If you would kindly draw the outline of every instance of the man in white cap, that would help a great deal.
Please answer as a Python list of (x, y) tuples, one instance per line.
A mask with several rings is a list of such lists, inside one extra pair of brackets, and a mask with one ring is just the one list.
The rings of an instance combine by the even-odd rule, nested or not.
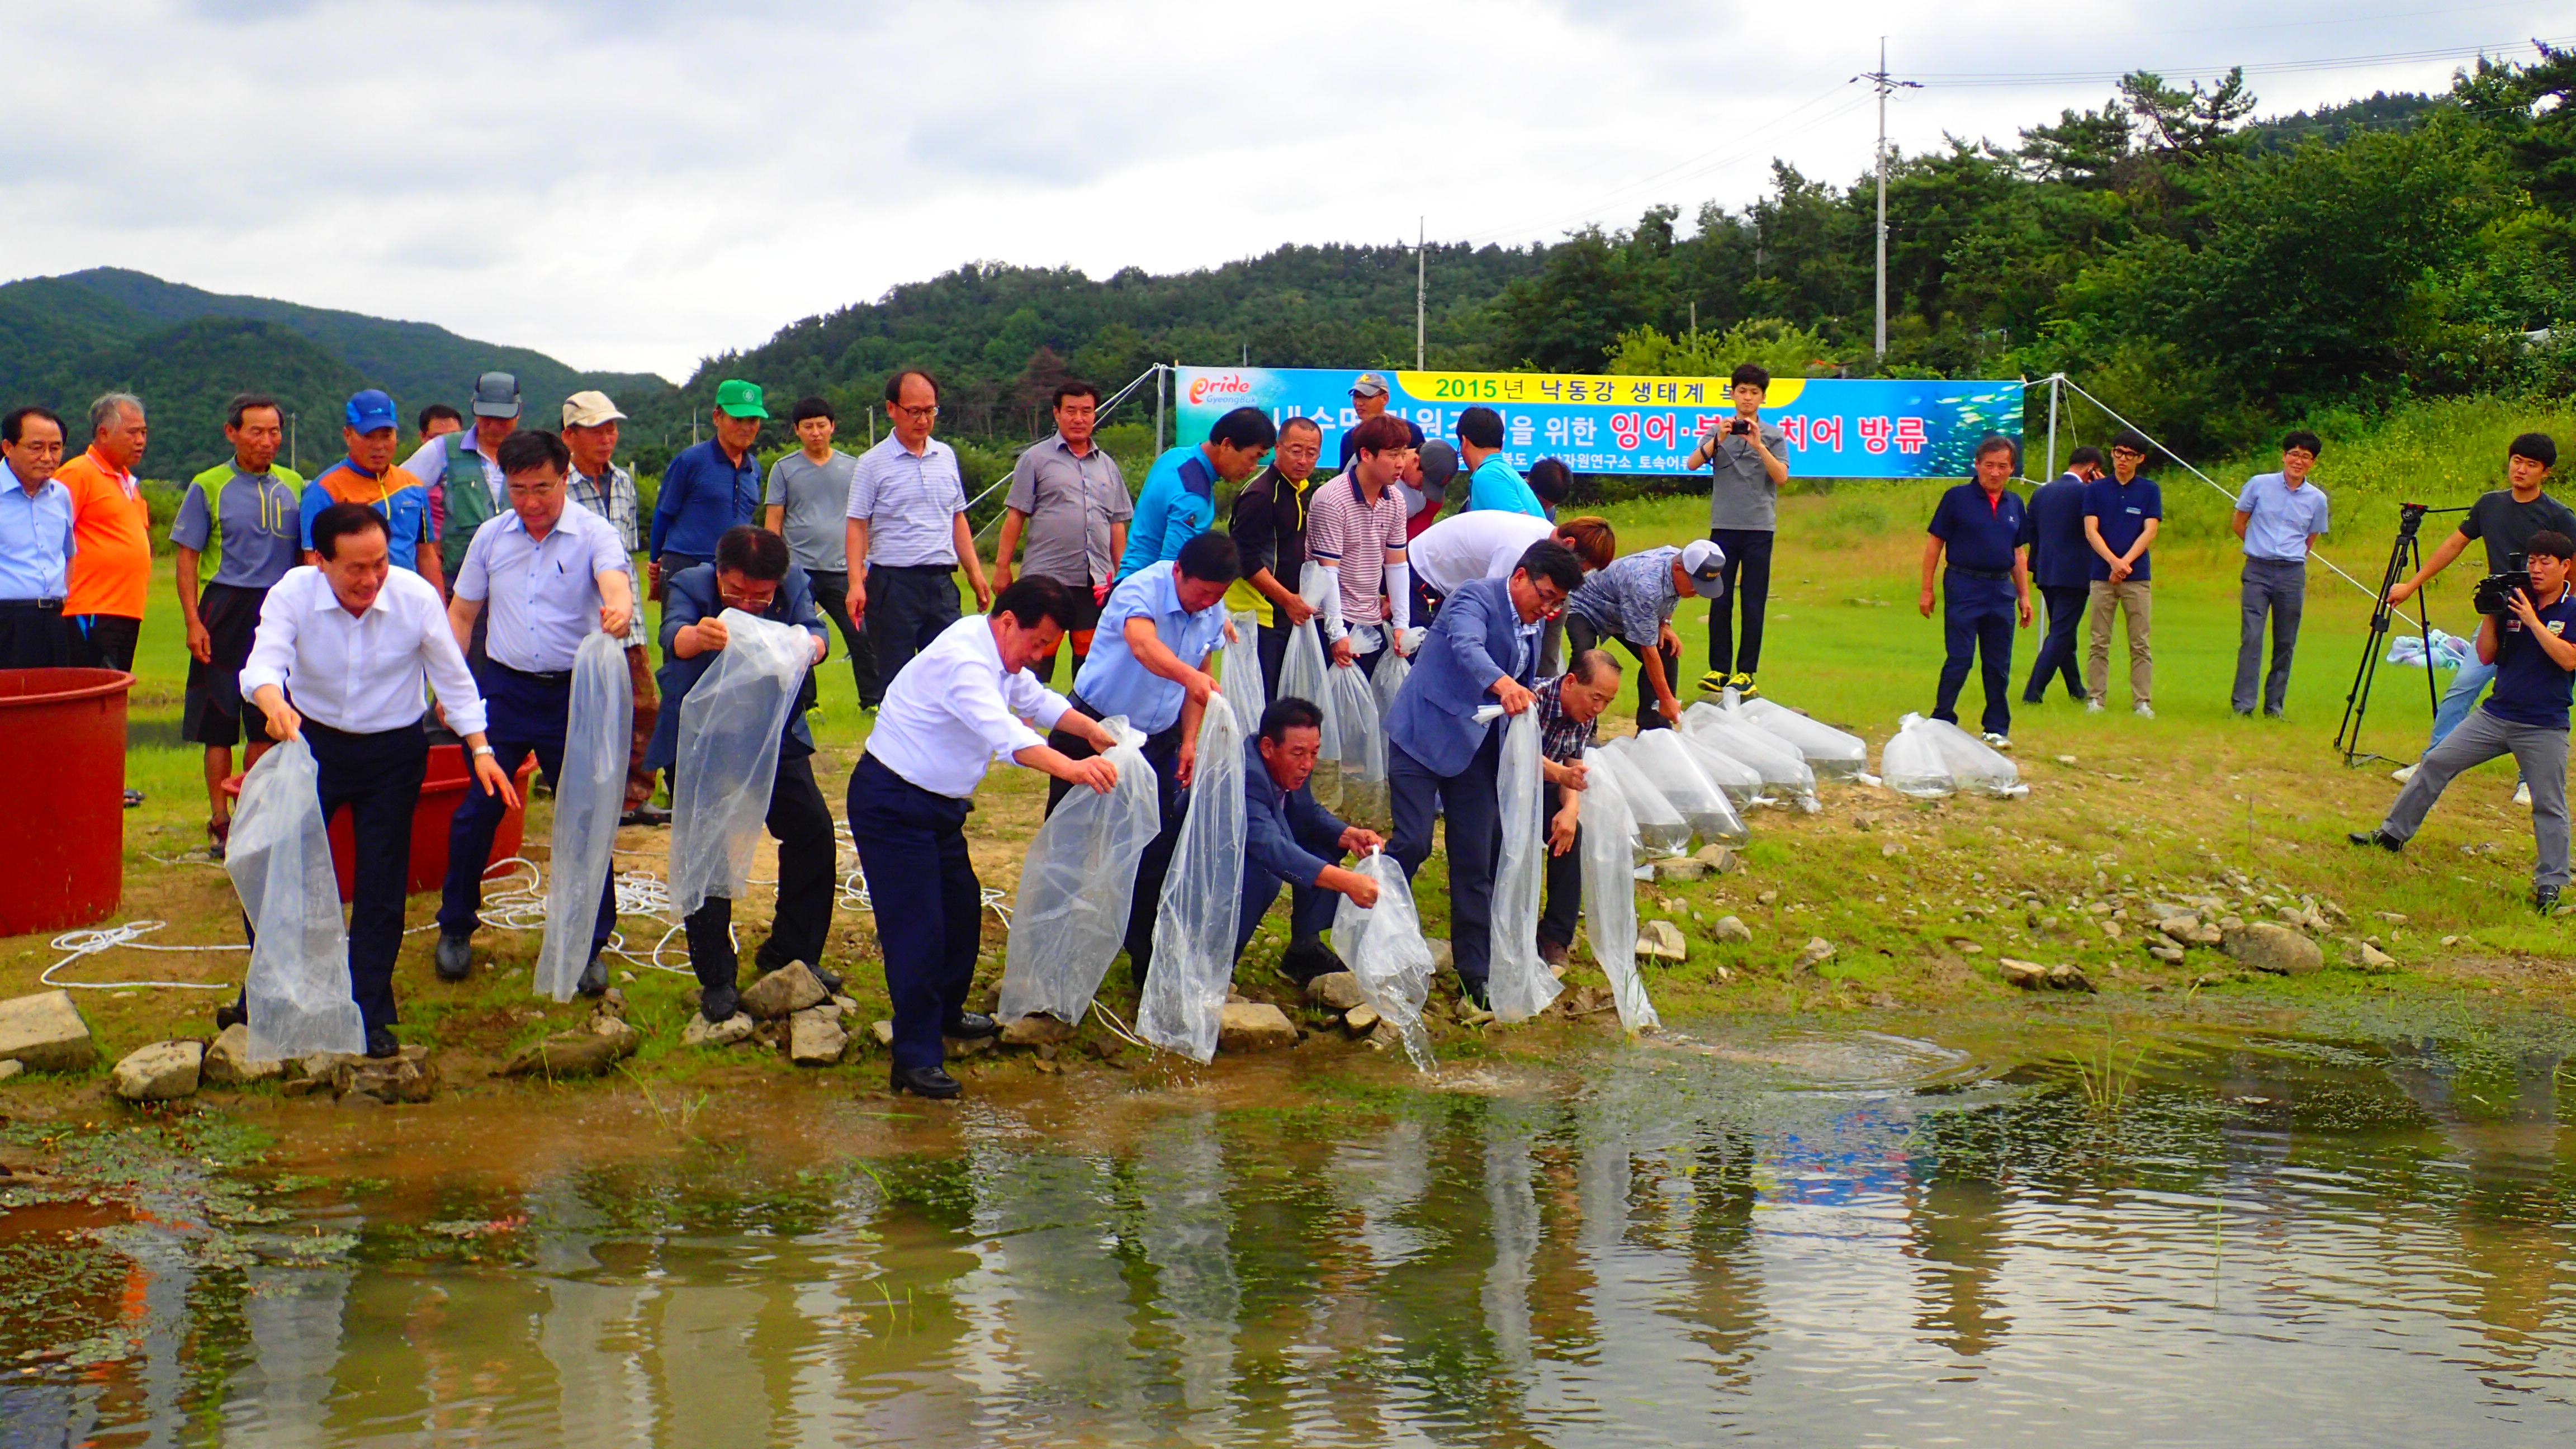
[[(497, 461), (498, 445), (517, 429), (521, 408), (519, 387), (513, 373), (483, 372), (475, 382), (470, 405), (473, 427), (428, 439), (403, 465), (404, 470), (427, 485), (431, 535), (441, 543), (441, 578), (452, 581), (457, 575), (475, 531), (502, 509), (507, 484)], [(484, 490), (478, 495), (470, 485), (478, 481)]]
[[(561, 407), (562, 436), (572, 459), (567, 484), (572, 500), (610, 522), (631, 558), (641, 547), (640, 498), (630, 472), (613, 462), (624, 414), (601, 391), (587, 390), (571, 395)], [(624, 642), (632, 689), (633, 728), (622, 824), (651, 826), (669, 823), (669, 811), (653, 804), (656, 774), (643, 763), (658, 714), (658, 696), (648, 655), (642, 610), (636, 609)]]
[(1650, 548), (1618, 559), (1587, 577), (1565, 602), (1566, 640), (1572, 657), (1614, 638), (1642, 664), (1637, 729), (1668, 727), (1678, 721), (1681, 707), (1673, 689), (1678, 670), (1679, 640), (1670, 620), (1683, 593), (1714, 600), (1723, 592), (1724, 552), (1713, 542), (1697, 538), (1681, 546)]

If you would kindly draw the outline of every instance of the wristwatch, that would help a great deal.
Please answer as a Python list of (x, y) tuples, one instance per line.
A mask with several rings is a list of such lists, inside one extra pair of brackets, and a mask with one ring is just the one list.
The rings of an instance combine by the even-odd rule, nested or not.
[(494, 757), (496, 752), (493, 747), (487, 745), (473, 747), (471, 752), (474, 757)]

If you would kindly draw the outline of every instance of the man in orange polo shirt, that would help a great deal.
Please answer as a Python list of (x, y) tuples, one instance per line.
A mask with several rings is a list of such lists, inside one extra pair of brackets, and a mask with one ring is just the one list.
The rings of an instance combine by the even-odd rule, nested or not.
[(127, 393), (108, 393), (90, 406), (93, 442), (81, 457), (66, 461), (55, 475), (71, 493), (78, 550), (72, 563), (64, 612), (84, 637), (92, 666), (125, 671), (132, 670), (148, 588), (151, 565), (147, 504), (140, 492), (135, 472), (144, 454), (148, 434), (144, 404)]

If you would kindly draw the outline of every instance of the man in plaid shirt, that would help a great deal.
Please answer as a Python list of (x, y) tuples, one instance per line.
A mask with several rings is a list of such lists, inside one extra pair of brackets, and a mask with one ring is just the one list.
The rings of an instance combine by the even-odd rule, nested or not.
[(1579, 793), (1586, 785), (1583, 752), (1595, 743), (1598, 717), (1618, 695), (1622, 680), (1621, 666), (1613, 655), (1597, 647), (1578, 652), (1567, 674), (1547, 680), (1536, 688), (1533, 708), (1539, 727), (1549, 826), (1545, 908), (1537, 929), (1537, 952), (1550, 967), (1565, 966), (1580, 907), (1581, 869), (1578, 842)]
[[(629, 471), (613, 463), (623, 415), (603, 393), (584, 390), (562, 404), (562, 435), (573, 460), (568, 482), (571, 499), (610, 522), (631, 556), (641, 545), (639, 494)], [(633, 696), (633, 735), (622, 825), (658, 825), (668, 823), (670, 812), (652, 803), (656, 774), (642, 764), (658, 713), (658, 697), (648, 659), (643, 607), (634, 609), (625, 643)]]

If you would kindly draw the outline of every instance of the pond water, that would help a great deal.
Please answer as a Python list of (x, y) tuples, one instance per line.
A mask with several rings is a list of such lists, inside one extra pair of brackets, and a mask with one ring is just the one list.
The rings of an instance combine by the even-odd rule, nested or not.
[(0, 1272), (40, 1251), (67, 1265), (59, 1292), (0, 1321), (0, 1444), (486, 1445), (1123, 1444), (2566, 1444), (2576, 1441), (2576, 1158), (2567, 1129), (2576, 1038), (2558, 1018), (2463, 1022), (2122, 1019), (1934, 1018), (1862, 1031), (1810, 1022), (1694, 1024), (1661, 1041), (1543, 1065), (1453, 1061), (1427, 1086), (1393, 1063), (1309, 1050), (1202, 1071), (1080, 1069), (938, 1108), (853, 1095), (846, 1077), (649, 1102), (636, 1089), (474, 1095), (420, 1109), (252, 1108), (282, 1177), (205, 1172), (154, 1183), (132, 1215), (64, 1204), (0, 1215)]

